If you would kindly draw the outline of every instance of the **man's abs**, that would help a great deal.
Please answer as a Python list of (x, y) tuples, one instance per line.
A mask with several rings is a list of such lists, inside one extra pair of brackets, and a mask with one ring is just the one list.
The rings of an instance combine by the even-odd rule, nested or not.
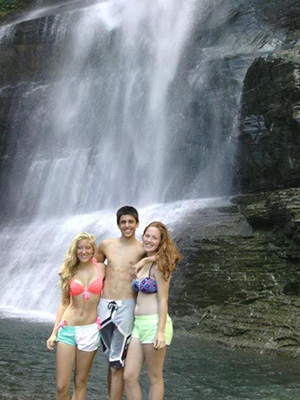
[(102, 293), (102, 297), (110, 299), (119, 300), (134, 298), (136, 297), (135, 293), (132, 289), (131, 279), (129, 277), (125, 280), (118, 276), (118, 274), (115, 274), (114, 277), (107, 276), (105, 280), (104, 289)]

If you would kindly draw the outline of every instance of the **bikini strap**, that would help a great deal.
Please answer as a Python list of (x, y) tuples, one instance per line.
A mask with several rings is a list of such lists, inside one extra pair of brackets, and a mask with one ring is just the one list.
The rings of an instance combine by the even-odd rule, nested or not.
[(99, 266), (95, 257), (93, 257), (92, 260), (93, 262), (96, 266), (98, 270), (99, 274), (99, 275), (102, 279), (102, 272), (100, 266)]
[(150, 278), (151, 270), (154, 264), (154, 262), (153, 262), (150, 267), (149, 269), (149, 273), (148, 277)]

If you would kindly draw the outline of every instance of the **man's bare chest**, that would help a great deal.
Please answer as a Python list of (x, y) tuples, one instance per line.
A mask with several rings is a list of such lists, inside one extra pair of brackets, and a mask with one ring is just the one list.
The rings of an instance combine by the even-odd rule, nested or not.
[(115, 267), (119, 267), (123, 268), (130, 267), (139, 261), (140, 257), (141, 257), (138, 251), (129, 251), (121, 250), (123, 251), (114, 252), (110, 252), (107, 254), (107, 258), (108, 264)]

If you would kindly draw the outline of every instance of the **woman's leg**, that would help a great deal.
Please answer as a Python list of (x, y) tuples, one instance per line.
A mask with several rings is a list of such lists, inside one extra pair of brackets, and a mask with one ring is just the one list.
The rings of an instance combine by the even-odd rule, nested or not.
[(142, 398), (141, 389), (139, 383), (139, 378), (141, 371), (144, 359), (143, 346), (140, 341), (136, 338), (132, 338), (129, 345), (126, 361), (124, 375), (125, 386), (126, 396), (128, 400), (141, 400)]
[(143, 347), (148, 374), (149, 379), (150, 383), (148, 400), (162, 400), (164, 393), (163, 368), (166, 352), (166, 346), (162, 349), (157, 350), (153, 348), (153, 344), (144, 344)]
[(76, 347), (75, 373), (74, 376), (74, 391), (73, 395), (72, 400), (86, 400), (86, 392), (89, 375), (95, 355), (97, 350), (90, 352), (78, 350)]
[(75, 361), (76, 347), (62, 342), (57, 342), (56, 363), (56, 400), (69, 400), (69, 389), (74, 363)]

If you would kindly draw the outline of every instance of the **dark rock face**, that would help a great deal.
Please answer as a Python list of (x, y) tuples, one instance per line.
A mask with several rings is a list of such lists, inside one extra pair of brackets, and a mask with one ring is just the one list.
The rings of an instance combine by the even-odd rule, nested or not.
[(299, 187), (300, 181), (300, 71), (299, 50), (289, 50), (256, 59), (248, 70), (244, 83), (242, 102), (241, 120), (242, 124), (237, 157), (238, 161), (238, 173), (242, 192), (247, 193), (265, 191), (283, 188)]
[[(201, 322), (195, 320), (191, 328), (230, 346), (251, 347), (262, 351), (273, 352), (296, 356), (299, 352), (299, 339), (300, 249), (299, 223), (300, 219), (300, 93), (299, 32), (300, 5), (293, 1), (282, 2), (274, 1), (265, 3), (254, 0), (250, 2), (262, 20), (267, 21), (272, 29), (284, 29), (286, 35), (281, 47), (271, 54), (256, 58), (249, 68), (245, 77), (241, 100), (240, 133), (238, 138), (237, 165), (237, 179), (241, 193), (253, 193), (232, 199), (240, 211), (235, 215), (236, 221), (245, 218), (246, 223), (254, 230), (248, 237), (240, 235), (238, 237), (226, 236), (226, 250), (224, 250), (221, 264), (225, 271), (219, 280), (218, 292), (228, 294), (221, 303), (203, 307), (203, 313)], [(221, 252), (215, 241), (213, 248)], [(225, 240), (219, 241), (223, 250)], [(215, 250), (216, 260), (218, 254)]]
[(300, 189), (291, 189), (265, 194), (243, 196), (231, 199), (233, 206), (196, 212), (181, 228), (175, 230), (177, 242), (183, 254), (183, 261), (176, 272), (171, 287), (170, 309), (177, 328), (209, 338), (230, 346), (237, 346), (243, 348), (253, 348), (261, 351), (281, 353), (287, 355), (298, 356), (300, 339), (299, 328), (300, 318), (298, 310), (300, 303), (299, 295), (300, 289)]
[(61, 56), (60, 52), (61, 48), (59, 44), (55, 46), (53, 44), (55, 37), (51, 33), (53, 28), (54, 20), (54, 16), (46, 16), (44, 17), (19, 23), (12, 33), (2, 43), (0, 50), (0, 67), (1, 71), (0, 86), (16, 85), (25, 82), (34, 82), (49, 81), (56, 72), (53, 66), (54, 60)]
[(264, 20), (271, 24), (275, 27), (280, 28), (285, 28), (291, 31), (295, 31), (300, 28), (300, 5), (298, 1), (292, 0), (287, 0), (283, 2), (280, 0), (273, 0), (270, 2), (263, 2), (259, 0), (251, 0), (251, 3), (255, 9), (256, 13)]
[(299, 187), (300, 178), (300, 140), (299, 136), (300, 122), (299, 45), (300, 3), (292, 0), (282, 2), (277, 0), (270, 2), (263, 2), (256, 0), (252, 0), (251, 4), (258, 18), (269, 25), (269, 29), (284, 33), (284, 38), (280, 46), (268, 56), (263, 56), (255, 59), (249, 68), (245, 77), (241, 100), (240, 133), (238, 140), (236, 188), (245, 194), (284, 188)]

